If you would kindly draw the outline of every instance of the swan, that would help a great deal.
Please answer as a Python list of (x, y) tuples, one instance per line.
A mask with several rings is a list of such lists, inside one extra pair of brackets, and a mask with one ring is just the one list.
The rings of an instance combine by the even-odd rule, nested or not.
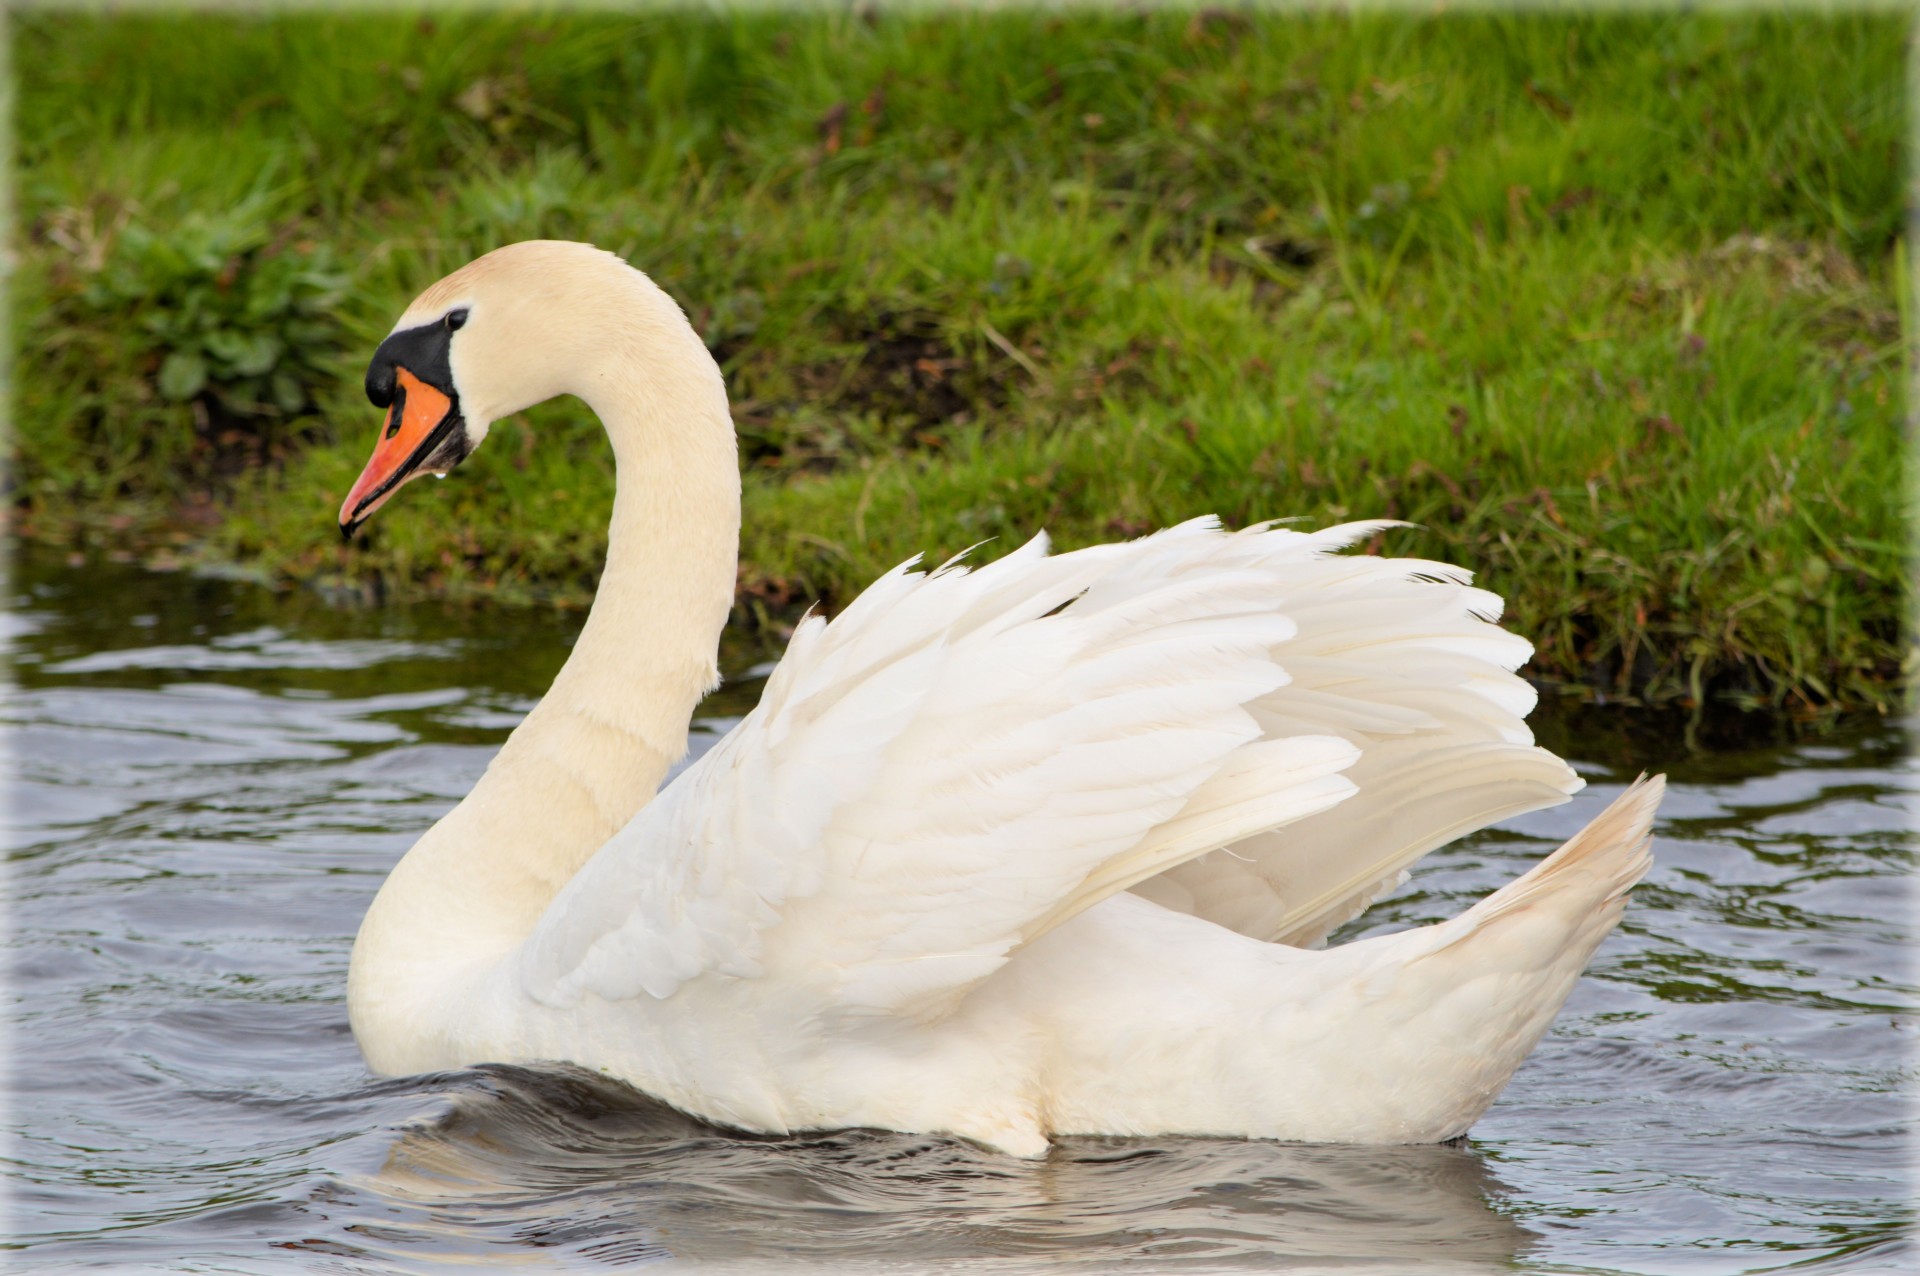
[(1445, 1142), (1475, 1123), (1539, 1039), (1645, 871), (1662, 778), (1643, 778), (1532, 870), (1448, 921), (1326, 948), (1324, 937), (1396, 885), (1427, 851), (1496, 820), (1565, 801), (1582, 783), (1522, 722), (1536, 695), (1514, 672), (1532, 647), (1496, 624), (1501, 602), (1451, 564), (1336, 552), (1392, 524), (1361, 521), (1309, 532), (1197, 519), (1139, 539), (1050, 555), (1044, 535), (984, 566), (890, 570), (833, 618), (802, 621), (751, 714), (664, 789), (698, 700), (718, 683), (716, 649), (734, 594), (741, 507), (736, 445), (721, 373), (674, 300), (619, 257), (584, 244), (533, 240), (490, 251), (422, 292), (373, 355), (364, 386), (385, 424), (338, 517), (347, 537), (412, 478), (449, 471), (484, 442), (491, 422), (557, 395), (578, 395), (605, 424), (618, 474), (601, 585), (570, 658), (464, 799), (419, 838), (379, 889), (354, 942), (347, 985), (350, 1025), (372, 1071), (398, 1075), (479, 1064), (568, 1061), (616, 1078), (706, 1121), (756, 1132), (859, 1127), (948, 1134), (1024, 1158), (1044, 1155), (1052, 1135), (1197, 1135), (1379, 1144)]

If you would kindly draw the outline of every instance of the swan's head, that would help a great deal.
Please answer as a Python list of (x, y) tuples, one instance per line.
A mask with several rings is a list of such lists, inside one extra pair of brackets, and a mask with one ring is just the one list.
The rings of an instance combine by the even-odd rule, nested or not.
[(680, 312), (644, 276), (614, 255), (581, 243), (527, 240), (488, 253), (429, 287), (410, 305), (373, 356), (364, 379), (368, 399), (387, 412), (373, 454), (341, 506), (338, 523), (347, 538), (403, 485), (421, 474), (445, 475), (481, 445), (493, 421), (563, 393), (578, 392), (602, 375), (609, 330), (632, 330), (662, 300), (677, 319)]

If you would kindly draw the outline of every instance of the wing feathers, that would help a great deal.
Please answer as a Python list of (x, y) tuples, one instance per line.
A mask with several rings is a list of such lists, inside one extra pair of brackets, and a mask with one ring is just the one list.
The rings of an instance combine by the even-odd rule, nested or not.
[[(804, 619), (755, 711), (613, 838), (557, 897), (523, 950), (523, 980), (542, 1001), (672, 995), (691, 980), (761, 978), (781, 981), (797, 1022), (938, 1018), (1026, 941), (1127, 887), (1240, 929), (1306, 934), (1394, 876), (1442, 830), (1563, 792), (1565, 773), (1542, 763), (1520, 780), (1499, 775), (1515, 754), (1538, 755), (1519, 720), (1532, 694), (1510, 674), (1528, 645), (1487, 622), (1499, 603), (1449, 565), (1331, 553), (1394, 524), (1358, 523), (1309, 533), (1254, 528), (1231, 536), (1203, 518), (1140, 540), (1049, 557), (1044, 536), (981, 568), (889, 571), (832, 622)], [(1441, 765), (1447, 751), (1470, 744), (1486, 753), (1486, 772)], [(1459, 797), (1435, 803), (1421, 785), (1452, 784)], [(1382, 839), (1359, 850), (1339, 839), (1349, 831)], [(1342, 825), (1341, 812), (1363, 806), (1372, 813)]]

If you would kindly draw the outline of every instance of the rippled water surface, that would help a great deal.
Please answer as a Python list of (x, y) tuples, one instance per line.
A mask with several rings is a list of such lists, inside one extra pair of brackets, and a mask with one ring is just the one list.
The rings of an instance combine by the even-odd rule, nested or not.
[[(348, 1032), (342, 993), (351, 937), (381, 878), (412, 839), (455, 800), (558, 667), (577, 619), (460, 610), (340, 610), (246, 586), (25, 558), (13, 586), (15, 788), (11, 804), (12, 1228), (22, 1270), (407, 1271), (485, 1267), (586, 1271), (648, 1263), (731, 1271), (1163, 1270), (1681, 1272), (1910, 1270), (1903, 1084), (1914, 1032), (1906, 927), (1915, 779), (1897, 729), (1861, 723), (1803, 743), (1753, 745), (1600, 713), (1541, 725), (1591, 782), (1576, 802), (1432, 856), (1412, 885), (1348, 933), (1438, 919), (1509, 879), (1593, 814), (1642, 765), (1671, 773), (1653, 873), (1549, 1036), (1464, 1146), (1370, 1150), (1189, 1139), (1073, 1141), (1039, 1164), (1011, 1161), (943, 1140), (859, 1131), (771, 1141), (712, 1130), (581, 1072), (488, 1068), (394, 1081), (370, 1080)], [(696, 746), (753, 699), (751, 678), (709, 705)]]

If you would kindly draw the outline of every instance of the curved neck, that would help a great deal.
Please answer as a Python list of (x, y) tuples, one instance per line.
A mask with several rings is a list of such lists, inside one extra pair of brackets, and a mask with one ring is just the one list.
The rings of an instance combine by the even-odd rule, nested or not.
[(349, 1007), (363, 1045), (388, 1034), (361, 1032), (362, 1019), (407, 1011), (437, 978), (511, 950), (525, 938), (555, 893), (602, 844), (652, 798), (670, 765), (684, 753), (691, 711), (718, 680), (715, 652), (734, 595), (741, 494), (735, 442), (720, 372), (676, 306), (636, 274), (668, 313), (648, 313), (599, 340), (600, 350), (572, 349), (576, 381), (568, 387), (598, 413), (612, 442), (618, 472), (607, 556), (597, 596), (571, 655), (546, 696), (514, 731), (469, 795), (416, 842), (381, 889), (356, 940), (349, 980)]
[(606, 558), (596, 598), (572, 652), (546, 696), (514, 733), (463, 805), (484, 808), (489, 821), (535, 813), (539, 851), (521, 843), (504, 852), (543, 888), (539, 909), (606, 840), (653, 796), (670, 765), (684, 754), (691, 711), (719, 681), (715, 654), (734, 594), (740, 517), (740, 487), (735, 442), (717, 369), (688, 329), (702, 376), (661, 378), (656, 350), (650, 377), (611, 378), (584, 394), (605, 425), (616, 455), (616, 486)]

